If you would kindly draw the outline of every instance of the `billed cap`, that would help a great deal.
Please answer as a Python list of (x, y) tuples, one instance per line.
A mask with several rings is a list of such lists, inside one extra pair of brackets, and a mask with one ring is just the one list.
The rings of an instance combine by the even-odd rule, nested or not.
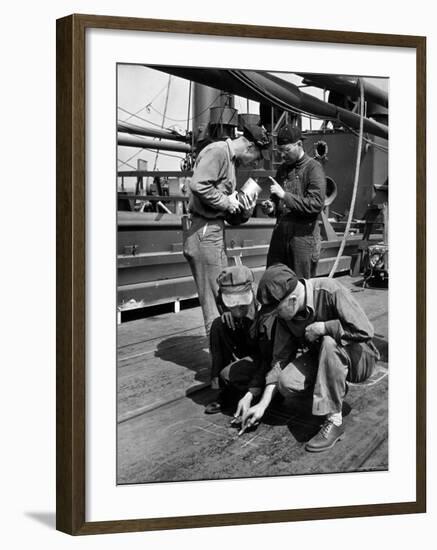
[(287, 266), (278, 262), (266, 269), (259, 283), (257, 294), (257, 300), (264, 306), (269, 306), (273, 308), (277, 307), (282, 300), (288, 295), (294, 291), (298, 283), (298, 278), (294, 272)]
[(300, 128), (287, 124), (280, 129), (278, 133), (277, 140), (277, 145), (279, 146), (297, 142), (297, 141), (305, 139), (302, 135)]
[(217, 279), (223, 302), (227, 307), (234, 307), (240, 305), (248, 305), (252, 302), (253, 298), (252, 284), (254, 280), (253, 274), (251, 270), (245, 266), (241, 265), (242, 266), (234, 266), (225, 268), (219, 275)]

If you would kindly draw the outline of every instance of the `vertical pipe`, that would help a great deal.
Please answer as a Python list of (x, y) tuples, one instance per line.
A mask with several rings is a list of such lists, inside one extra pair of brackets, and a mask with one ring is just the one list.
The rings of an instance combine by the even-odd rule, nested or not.
[(223, 96), (219, 90), (193, 82), (193, 121), (192, 128), (195, 132), (203, 124), (208, 124), (210, 117), (210, 107), (220, 107), (225, 105), (226, 101), (226, 96)]

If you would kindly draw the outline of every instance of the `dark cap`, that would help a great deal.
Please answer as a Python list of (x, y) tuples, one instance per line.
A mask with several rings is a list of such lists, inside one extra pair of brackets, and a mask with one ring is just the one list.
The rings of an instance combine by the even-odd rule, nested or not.
[(269, 160), (270, 154), (268, 150), (271, 144), (270, 138), (267, 132), (264, 127), (255, 125), (248, 125), (243, 125), (243, 136), (247, 139), (255, 144), (260, 151), (263, 158)]
[(258, 301), (264, 306), (270, 306), (275, 307), (288, 295), (294, 291), (298, 283), (298, 279), (295, 273), (285, 265), (280, 263), (276, 263), (266, 269), (259, 283), (257, 294)]
[(249, 305), (253, 299), (252, 285), (254, 278), (251, 270), (244, 265), (239, 266), (227, 267), (220, 273), (217, 279), (223, 302), (228, 307), (232, 307), (240, 305)]
[(279, 130), (277, 138), (277, 144), (278, 146), (292, 143), (296, 143), (297, 141), (305, 139), (302, 135), (300, 128), (288, 124), (284, 126)]

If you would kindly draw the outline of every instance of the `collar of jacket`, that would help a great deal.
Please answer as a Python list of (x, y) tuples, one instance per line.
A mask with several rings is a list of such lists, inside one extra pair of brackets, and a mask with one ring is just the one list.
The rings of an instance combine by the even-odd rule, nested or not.
[(233, 144), (232, 139), (228, 138), (226, 139), (226, 143), (228, 147), (229, 153), (231, 160), (235, 160), (236, 155), (235, 154), (235, 150)]
[(300, 168), (310, 160), (310, 157), (304, 152), (303, 156), (297, 161), (295, 163), (291, 164), (286, 164), (287, 170), (290, 171), (294, 169), (298, 169)]
[(301, 281), (305, 288), (305, 311), (308, 313), (314, 314), (314, 288), (311, 279), (303, 279), (299, 280)]

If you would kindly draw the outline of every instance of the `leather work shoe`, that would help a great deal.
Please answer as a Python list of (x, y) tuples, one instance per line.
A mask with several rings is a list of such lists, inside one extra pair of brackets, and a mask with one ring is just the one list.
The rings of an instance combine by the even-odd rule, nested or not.
[(215, 394), (215, 398), (210, 403), (206, 405), (204, 412), (207, 414), (214, 414), (226, 411), (232, 408), (234, 400), (232, 392), (227, 388), (223, 388), (220, 392)]
[(205, 410), (204, 409), (205, 414), (215, 414), (221, 412), (222, 408), (222, 403), (219, 401), (213, 401), (206, 405)]
[(338, 426), (334, 425), (331, 421), (325, 419), (325, 421), (317, 434), (305, 445), (305, 449), (310, 452), (322, 452), (330, 449), (334, 446), (336, 442), (344, 438), (344, 429), (342, 425)]

